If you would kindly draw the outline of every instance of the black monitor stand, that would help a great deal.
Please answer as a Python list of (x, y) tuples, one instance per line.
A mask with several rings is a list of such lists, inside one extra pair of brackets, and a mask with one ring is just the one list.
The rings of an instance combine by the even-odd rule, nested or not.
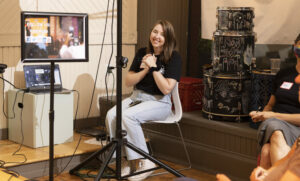
[[(128, 142), (124, 136), (126, 136), (126, 131), (122, 130), (121, 122), (122, 116), (122, 108), (121, 110), (122, 102), (122, 70), (124, 59), (122, 56), (122, 0), (118, 0), (117, 7), (117, 57), (116, 61), (117, 69), (117, 102), (116, 109), (117, 113), (116, 128), (116, 137), (108, 144), (101, 149), (102, 150), (97, 151), (84, 160), (84, 161), (72, 169), (70, 170), (70, 174), (76, 175), (76, 171), (83, 167), (95, 158), (104, 153), (106, 157), (103, 161), (102, 159), (102, 164), (96, 177), (95, 180), (98, 181), (102, 178), (114, 178), (118, 180), (122, 180), (134, 175), (151, 171), (158, 169), (163, 168), (174, 175), (178, 177), (184, 177), (182, 174), (173, 169), (151, 156), (147, 153)], [(153, 162), (158, 165), (158, 167), (129, 175), (121, 177), (121, 156), (122, 158), (121, 151), (123, 145), (129, 148)], [(104, 170), (107, 168), (110, 161), (114, 153), (116, 151), (116, 171), (114, 176), (107, 176), (103, 177)]]
[(50, 101), (49, 120), (49, 181), (53, 181), (54, 159), (54, 74), (55, 62), (53, 61), (51, 62), (50, 73)]

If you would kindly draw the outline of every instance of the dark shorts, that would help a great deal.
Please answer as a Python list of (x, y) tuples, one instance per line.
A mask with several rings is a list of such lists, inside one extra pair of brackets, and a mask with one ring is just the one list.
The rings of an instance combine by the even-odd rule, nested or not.
[(296, 126), (285, 121), (274, 118), (270, 118), (262, 122), (258, 130), (258, 142), (260, 147), (259, 150), (260, 150), (263, 145), (267, 143), (269, 143), (270, 137), (271, 137), (273, 132), (277, 130), (281, 130), (283, 134), (288, 145), (291, 147), (299, 136), (300, 134), (300, 128)]

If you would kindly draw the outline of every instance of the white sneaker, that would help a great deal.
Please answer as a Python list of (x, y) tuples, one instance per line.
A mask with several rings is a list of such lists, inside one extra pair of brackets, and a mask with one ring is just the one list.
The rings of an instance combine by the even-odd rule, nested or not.
[(130, 168), (129, 163), (126, 159), (122, 159), (121, 168), (121, 175), (122, 177), (130, 174)]
[[(146, 170), (153, 168), (157, 167), (156, 166), (153, 162), (147, 159), (144, 159), (139, 162), (139, 166), (135, 172), (138, 172)], [(153, 171), (148, 171), (150, 172), (147, 172), (137, 175), (132, 176), (128, 178), (128, 180), (133, 181), (140, 181), (145, 179), (150, 175), (151, 175)]]

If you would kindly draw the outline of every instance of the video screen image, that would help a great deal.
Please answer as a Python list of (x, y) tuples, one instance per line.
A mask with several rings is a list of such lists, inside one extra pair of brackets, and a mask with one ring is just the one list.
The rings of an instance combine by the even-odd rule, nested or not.
[(85, 59), (85, 50), (84, 21), (84, 17), (70, 16), (56, 16), (52, 15), (46, 16), (37, 16), (29, 15), (24, 17), (24, 46), (24, 58), (35, 58), (58, 59)]

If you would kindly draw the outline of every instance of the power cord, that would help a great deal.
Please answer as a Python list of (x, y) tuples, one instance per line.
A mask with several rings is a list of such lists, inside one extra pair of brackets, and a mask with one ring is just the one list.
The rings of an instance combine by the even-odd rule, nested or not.
[[(94, 86), (93, 88), (91, 100), (87, 116), (87, 118), (89, 117), (92, 105), (95, 92), (97, 79), (98, 79), (99, 69), (102, 56), (103, 49), (104, 45), (104, 43), (106, 32), (107, 23), (108, 17), (109, 7), (110, 1), (108, 0), (106, 15), (104, 30), (104, 33), (102, 41), (101, 46), (100, 54), (95, 77)], [(81, 133), (80, 132), (80, 137), (77, 144), (75, 149), (71, 158), (62, 170), (62, 171), (58, 173), (55, 177), (59, 176), (67, 167), (68, 166), (75, 155), (76, 152), (82, 139), (83, 134)], [(71, 91), (76, 91), (78, 95), (78, 98), (76, 112), (75, 116), (74, 125), (76, 125), (77, 121), (77, 117), (76, 119), (78, 109), (79, 97), (79, 93), (77, 90), (73, 90)], [(114, 16), (113, 14), (112, 21), (112, 28), (113, 26), (113, 20)], [(113, 1), (113, 9), (114, 7), (114, 0)], [(111, 56), (112, 58), (112, 53)], [(112, 38), (113, 40), (113, 37)]]
[(8, 179), (8, 181), (10, 181), (13, 177), (17, 178), (21, 175), (17, 172), (12, 170), (5, 169), (7, 170), (1, 170), (4, 172), (11, 175)]
[[(1, 79), (6, 82), (13, 86), (15, 89), (21, 89), (19, 88), (18, 88), (13, 84), (9, 81), (3, 78), (3, 73), (1, 77), (0, 75), (0, 79)], [(3, 83), (4, 83), (4, 82), (3, 81)]]
[(9, 117), (8, 114), (5, 113), (4, 106), (5, 106), (4, 103), (4, 89), (3, 91), (3, 113), (7, 120), (8, 119), (15, 119), (15, 107), (17, 96), (20, 91), (21, 91), (23, 90), (18, 90), (15, 95), (15, 96), (12, 109), (13, 117)]
[(26, 155), (22, 154), (17, 154), (17, 151), (18, 153), (21, 149), (23, 145), (24, 141), (23, 123), (23, 119), (22, 118), (23, 114), (23, 110), (24, 104), (23, 105), (25, 92), (23, 92), (22, 98), (22, 102), (17, 104), (19, 105), (18, 106), (21, 110), (20, 116), (21, 126), (21, 143), (19, 147), (12, 155), (13, 156), (22, 156), (24, 157), (24, 161), (22, 162), (6, 162), (6, 164), (13, 163), (24, 163), (28, 160), (27, 159)]
[[(8, 119), (13, 119), (15, 118), (15, 114), (14, 110), (17, 97), (18, 93), (21, 91), (22, 91), (20, 88), (18, 88), (13, 84), (9, 81), (5, 79), (4, 80), (3, 73), (2, 76), (0, 78), (1, 79), (3, 80), (3, 94), (2, 92), (3, 98), (3, 112), (4, 116)], [(16, 89), (18, 89), (18, 90), (15, 96), (13, 106), (13, 117), (9, 117), (5, 112), (4, 107), (4, 100), (5, 82), (9, 83), (11, 85)], [(26, 156), (23, 154), (16, 154), (21, 148), (23, 144), (24, 138), (23, 129), (21, 123), (21, 127), (22, 141), (19, 148), (11, 155), (13, 156), (20, 155), (24, 157), (24, 161), (22, 162), (6, 162), (2, 160), (0, 160), (0, 168), (2, 168), (5, 170), (1, 170), (11, 175), (8, 180), (9, 181), (14, 177), (19, 177), (20, 175), (18, 172), (5, 168), (5, 165), (11, 163), (25, 163), (27, 160)], [(23, 95), (22, 98), (22, 104), (19, 103), (22, 108), (21, 109), (21, 122), (22, 124), (23, 101), (25, 92), (27, 91), (23, 90)]]
[[(5, 172), (11, 175), (8, 180), (9, 181), (14, 177), (18, 177), (21, 175), (17, 172), (12, 170), (10, 170), (6, 168), (5, 167), (6, 164), (19, 163), (26, 163), (27, 159), (26, 155), (24, 154), (17, 154), (21, 149), (23, 145), (24, 141), (23, 124), (22, 124), (23, 122), (22, 117), (23, 113), (23, 109), (24, 105), (23, 106), (25, 91), (23, 91), (22, 100), (22, 102), (20, 103), (18, 103), (18, 105), (21, 110), (20, 116), (21, 124), (21, 143), (19, 147), (12, 155), (13, 156), (22, 156), (24, 157), (24, 161), (22, 162), (6, 162), (2, 160), (0, 160), (0, 168), (4, 168), (6, 170), (2, 170)], [(19, 90), (16, 94), (16, 98), (19, 92)]]
[[(64, 171), (68, 166), (74, 157), (77, 150), (79, 146), (82, 139), (82, 135), (80, 133), (80, 136), (78, 142), (72, 155), (70, 159), (66, 165), (64, 167), (55, 177), (59, 176), (60, 174), (64, 172)], [(79, 100), (80, 96), (79, 91), (75, 90), (71, 90), (72, 92), (76, 92), (77, 94), (77, 102), (75, 115), (74, 122), (74, 126), (76, 125), (77, 121), (77, 116), (79, 104)]]
[[(17, 104), (19, 105), (18, 106), (21, 110), (20, 121), (21, 119), (21, 143), (19, 147), (12, 155), (13, 156), (22, 156), (24, 157), (24, 161), (22, 162), (6, 162), (2, 160), (0, 160), (0, 168), (4, 168), (6, 170), (2, 170), (5, 172), (11, 175), (8, 180), (9, 181), (14, 177), (19, 177), (20, 175), (18, 172), (11, 170), (6, 169), (5, 166), (6, 164), (19, 163), (26, 163), (27, 159), (26, 155), (22, 154), (17, 154), (21, 149), (23, 145), (24, 141), (23, 123), (22, 114), (23, 116), (24, 100), (24, 94), (30, 91), (27, 89), (23, 90), (18, 88), (10, 82), (2, 77), (0, 77), (3, 81), (3, 112), (6, 118), (9, 119), (13, 119), (15, 118), (15, 114), (14, 110), (18, 93), (22, 91), (23, 91), (22, 100), (22, 102)], [(5, 112), (4, 109), (4, 98), (5, 82), (9, 83), (11, 85), (16, 89), (18, 89), (15, 96), (13, 106), (13, 117), (10, 118)], [(75, 155), (76, 152), (80, 144), (82, 138), (81, 134), (75, 149), (70, 159), (61, 172), (56, 175), (57, 176), (61, 174), (67, 167), (70, 163)], [(77, 93), (77, 103), (75, 115), (74, 124), (76, 124), (77, 120), (77, 116), (79, 104), (79, 92), (76, 90), (70, 90)]]
[[(116, 67), (114, 67), (110, 66), (112, 58), (113, 52), (114, 52), (113, 43), (113, 33), (111, 33), (111, 45), (112, 45), (111, 49), (112, 49), (109, 61), (107, 67), (107, 69), (105, 77), (105, 81), (106, 95), (107, 102), (109, 102), (108, 87), (107, 78), (108, 80), (108, 75), (111, 74), (113, 75), (113, 85), (111, 97), (111, 101), (112, 103), (112, 98), (114, 90), (114, 83), (115, 85), (114, 78), (114, 74), (112, 70)], [(114, 16), (114, 11), (112, 11), (112, 19), (111, 28), (111, 32), (113, 32)], [(115, 0), (113, 0), (113, 5), (112, 9), (114, 9), (114, 6)]]
[[(113, 0), (112, 11), (112, 15), (111, 32), (111, 51), (112, 49), (110, 56), (106, 71), (105, 78), (105, 84), (106, 92), (107, 96), (106, 97), (108, 103), (108, 97), (109, 99), (108, 92), (108, 88), (107, 79), (109, 74), (111, 73), (113, 76), (113, 87), (112, 89), (111, 100), (113, 95), (114, 89), (115, 79), (114, 75), (112, 71), (115, 67), (110, 66), (112, 58), (114, 51), (113, 38), (113, 34), (114, 16), (114, 12), (115, 0)], [(88, 173), (84, 175), (80, 174), (77, 176), (80, 176), (81, 179), (85, 180), (84, 177), (91, 177), (91, 176), (88, 171)], [(106, 26), (108, 14), (109, 4), (109, 0), (108, 1), (107, 11), (106, 18), (105, 29), (104, 34), (104, 38), (105, 36)], [(93, 99), (93, 97), (92, 97), (90, 106), (88, 114), (88, 116), (90, 112)], [(93, 95), (94, 97), (94, 92), (97, 78), (96, 77), (93, 91)], [(103, 148), (103, 143), (101, 138), (100, 141), (100, 142)], [(104, 40), (103, 38), (102, 47), (103, 47)], [(102, 48), (101, 51), (100, 58), (102, 53)], [(98, 74), (98, 69), (97, 71), (97, 76)], [(98, 67), (99, 69), (99, 65), (98, 63)], [(100, 61), (99, 62), (100, 64)]]
[[(64, 171), (69, 165), (74, 157), (77, 150), (81, 142), (82, 138), (82, 134), (81, 133), (78, 141), (78, 142), (72, 155), (70, 159), (66, 165), (64, 167), (55, 177), (56, 177), (63, 173)], [(80, 96), (79, 91), (75, 90), (71, 90), (72, 92), (76, 92), (77, 94), (77, 103), (75, 115), (74, 121), (74, 125), (78, 124), (77, 123), (77, 115), (79, 106), (79, 102)], [(101, 139), (101, 143), (100, 141), (102, 147), (104, 146), (102, 141)]]
[(90, 104), (87, 116), (87, 118), (89, 117), (93, 101), (96, 85), (96, 84), (98, 77), (100, 64), (102, 56), (103, 49), (104, 45), (105, 35), (106, 37), (106, 31), (108, 16), (110, 0), (108, 0), (106, 15), (105, 23), (104, 32), (103, 38), (102, 40), (100, 54), (98, 63), (97, 68), (94, 84), (93, 91), (92, 90), (92, 95)]
[[(104, 30), (103, 38), (102, 40), (100, 54), (98, 62), (97, 69), (95, 77), (94, 84), (93, 88), (92, 95), (89, 107), (88, 113), (86, 117), (87, 118), (89, 118), (90, 113), (93, 102), (94, 94), (95, 94), (96, 84), (98, 77), (100, 64), (102, 56), (102, 55), (104, 44), (106, 34), (106, 30), (108, 17), (109, 10), (110, 0), (108, 0), (106, 14)], [(75, 153), (79, 145), (82, 138), (83, 134), (79, 132), (80, 136), (76, 149), (74, 152), (75, 155)], [(64, 170), (67, 166), (64, 166), (66, 167), (62, 170)], [(61, 171), (58, 175), (62, 173)], [(74, 154), (72, 157), (71, 159), (73, 158)], [(68, 165), (70, 162), (69, 160), (69, 162)]]
[[(23, 89), (18, 88), (13, 84), (9, 81), (4, 78), (3, 77), (3, 73), (1, 78), (0, 76), (0, 79), (4, 80), (3, 81), (3, 90), (2, 97), (3, 95), (2, 103), (3, 113), (6, 119), (13, 119), (15, 118), (15, 114), (14, 110), (16, 101), (17, 95), (19, 91), (22, 91), (22, 90)], [(7, 114), (6, 115), (4, 102), (5, 98), (4, 94), (5, 88), (5, 82), (9, 83), (11, 85), (16, 89), (18, 90), (15, 97), (12, 109), (13, 111), (12, 110), (13, 114), (13, 117), (9, 117)], [(27, 92), (30, 90), (26, 89), (24, 90), (23, 91)]]

